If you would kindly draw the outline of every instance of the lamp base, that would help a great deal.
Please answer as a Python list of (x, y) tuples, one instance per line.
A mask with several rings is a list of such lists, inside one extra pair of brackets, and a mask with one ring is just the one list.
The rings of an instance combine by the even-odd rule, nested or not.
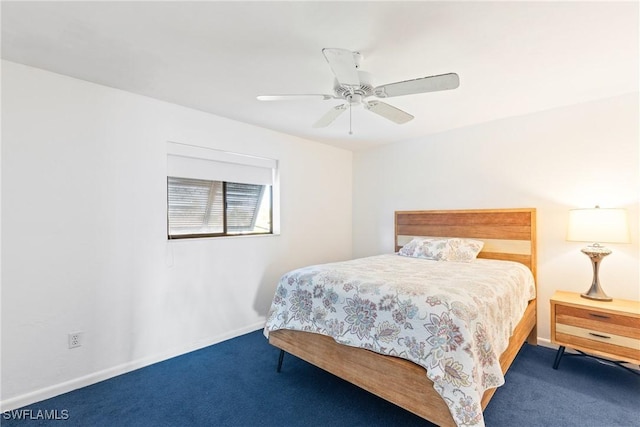
[(606, 295), (601, 289), (597, 289), (595, 292), (591, 292), (591, 288), (588, 292), (580, 294), (582, 296), (581, 297), (589, 299), (601, 301), (605, 302), (612, 301), (612, 298)]
[(611, 253), (611, 250), (596, 243), (580, 250), (589, 257), (592, 263), (593, 271), (593, 280), (590, 289), (586, 292), (581, 294), (581, 297), (605, 302), (612, 301), (612, 298), (606, 295), (600, 286), (598, 272), (600, 263), (603, 258)]

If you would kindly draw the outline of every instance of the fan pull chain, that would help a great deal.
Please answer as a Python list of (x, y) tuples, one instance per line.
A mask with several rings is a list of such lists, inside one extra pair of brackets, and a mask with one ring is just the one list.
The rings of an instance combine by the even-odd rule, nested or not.
[(349, 135), (352, 135), (352, 105), (350, 101), (349, 104)]

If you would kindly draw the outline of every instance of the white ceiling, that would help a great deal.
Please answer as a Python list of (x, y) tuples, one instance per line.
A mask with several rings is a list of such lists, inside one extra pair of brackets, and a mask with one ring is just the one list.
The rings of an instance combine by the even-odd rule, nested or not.
[[(359, 149), (413, 138), (468, 125), (638, 91), (639, 55), (638, 2), (397, 2), (340, 1), (174, 2), (16, 2), (2, 1), (2, 58), (163, 100), (297, 136), (350, 149)], [(311, 125), (340, 100), (260, 102), (255, 99), (258, 94), (332, 93), (333, 75), (320, 50), (325, 47), (345, 48), (363, 53), (362, 69), (373, 73), (376, 85), (451, 72), (459, 73), (461, 84), (456, 90), (391, 98), (389, 103), (414, 115), (415, 120), (400, 126), (359, 107), (353, 110), (353, 135), (349, 135), (349, 114), (343, 114), (329, 128), (315, 129)]]

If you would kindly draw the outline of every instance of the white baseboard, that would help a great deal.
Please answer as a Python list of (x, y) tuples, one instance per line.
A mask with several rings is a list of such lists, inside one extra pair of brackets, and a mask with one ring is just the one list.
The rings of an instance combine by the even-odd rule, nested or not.
[(555, 344), (551, 343), (550, 339), (542, 338), (538, 337), (537, 340), (537, 344), (541, 346), (547, 347), (555, 349), (558, 349), (558, 346)]
[(0, 412), (10, 411), (66, 393), (84, 387), (160, 362), (228, 340), (262, 328), (265, 320), (215, 337), (211, 337), (191, 344), (185, 347), (173, 349), (169, 351), (129, 362), (67, 381), (4, 400), (0, 401)]

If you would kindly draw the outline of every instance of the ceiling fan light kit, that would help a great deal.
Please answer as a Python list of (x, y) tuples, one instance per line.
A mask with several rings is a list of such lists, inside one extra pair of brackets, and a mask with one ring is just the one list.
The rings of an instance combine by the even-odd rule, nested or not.
[[(345, 111), (355, 106), (363, 105), (365, 109), (398, 124), (402, 124), (412, 120), (414, 116), (389, 104), (376, 100), (366, 100), (371, 97), (386, 99), (392, 97), (454, 89), (459, 87), (459, 76), (454, 73), (443, 74), (392, 83), (376, 87), (373, 86), (371, 74), (359, 69), (363, 57), (360, 53), (338, 48), (324, 48), (322, 51), (335, 77), (333, 95), (321, 94), (262, 95), (256, 98), (261, 101), (298, 100), (302, 99), (323, 100), (339, 99), (346, 103), (341, 104), (332, 108), (312, 126), (319, 129), (328, 126)], [(350, 118), (350, 135), (351, 133), (351, 116)]]

